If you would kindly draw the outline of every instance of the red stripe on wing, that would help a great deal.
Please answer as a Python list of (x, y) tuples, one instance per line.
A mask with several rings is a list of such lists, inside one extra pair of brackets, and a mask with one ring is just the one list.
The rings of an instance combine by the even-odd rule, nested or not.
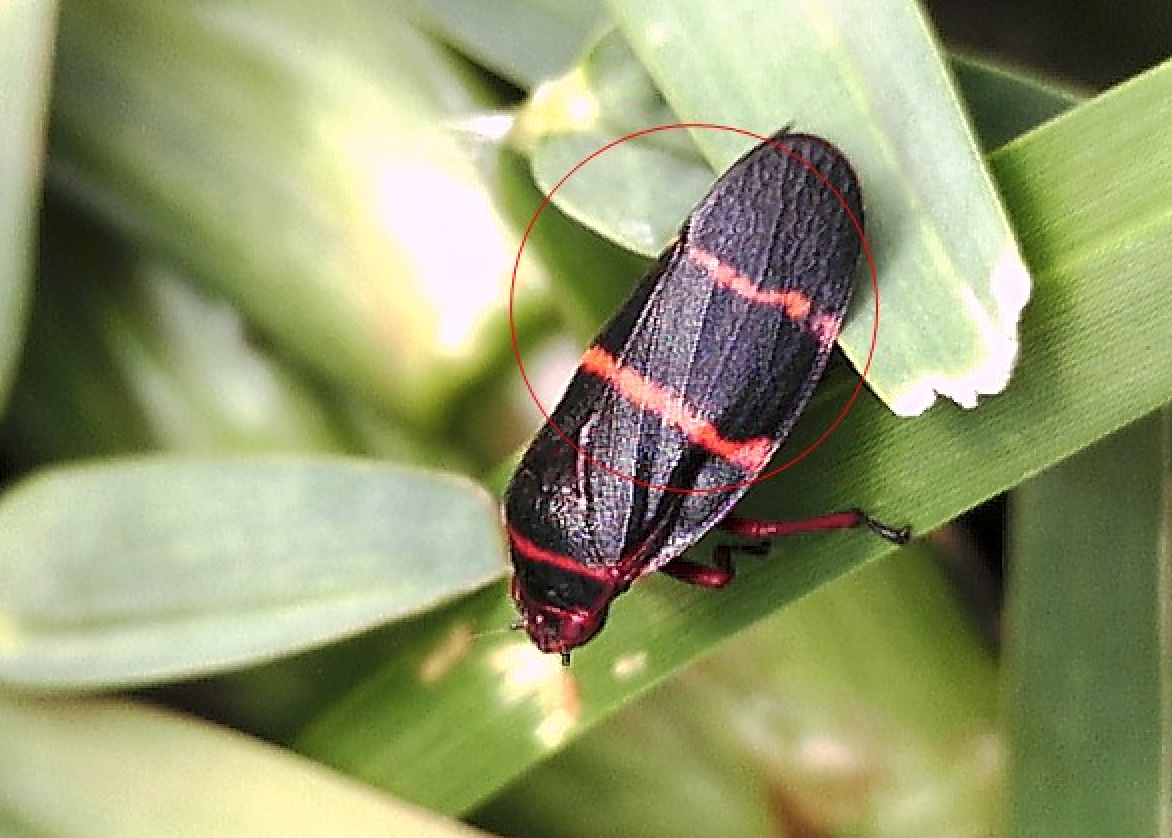
[(775, 443), (770, 437), (757, 437), (743, 441), (731, 440), (723, 436), (716, 426), (699, 415), (681, 396), (629, 367), (623, 365), (602, 347), (593, 346), (584, 355), (580, 368), (605, 380), (628, 400), (640, 408), (657, 414), (667, 424), (681, 431), (690, 442), (710, 453), (736, 465), (752, 475), (760, 472), (768, 462), (772, 454)]

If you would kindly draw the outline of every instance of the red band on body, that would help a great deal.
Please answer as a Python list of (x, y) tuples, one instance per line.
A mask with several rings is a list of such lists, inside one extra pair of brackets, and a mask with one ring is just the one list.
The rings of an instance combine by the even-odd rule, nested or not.
[(716, 286), (732, 292), (752, 303), (780, 308), (788, 318), (805, 327), (823, 347), (828, 347), (836, 340), (840, 324), (839, 320), (823, 314), (812, 314), (812, 302), (804, 292), (794, 289), (779, 291), (761, 290), (755, 282), (712, 253), (694, 244), (688, 244), (685, 251), (688, 259), (705, 270)]
[(681, 431), (690, 442), (752, 474), (756, 474), (764, 468), (772, 455), (775, 441), (767, 437), (757, 437), (742, 442), (725, 438), (716, 426), (702, 417), (678, 395), (629, 367), (621, 365), (614, 357), (601, 347), (593, 346), (584, 355), (579, 368), (605, 380), (631, 402), (640, 408), (657, 414), (665, 422)]
[(609, 583), (614, 580), (612, 571), (603, 567), (598, 568), (583, 564), (565, 555), (545, 549), (519, 533), (511, 526), (507, 526), (507, 533), (511, 546), (528, 560), (556, 567), (567, 572)]

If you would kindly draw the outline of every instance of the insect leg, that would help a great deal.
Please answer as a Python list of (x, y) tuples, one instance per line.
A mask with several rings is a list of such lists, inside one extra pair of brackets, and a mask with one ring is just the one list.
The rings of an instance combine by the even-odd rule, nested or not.
[(769, 521), (728, 516), (715, 526), (723, 531), (752, 538), (773, 538), (806, 532), (865, 527), (878, 536), (896, 544), (905, 544), (911, 539), (908, 527), (893, 527), (869, 516), (858, 508), (841, 512), (794, 521)]
[(728, 584), (734, 576), (733, 553), (740, 552), (760, 556), (767, 554), (769, 547), (767, 541), (759, 544), (737, 545), (721, 545), (716, 548), (713, 555), (713, 565), (708, 565), (678, 557), (663, 566), (659, 570), (681, 581), (701, 587), (710, 588), (721, 588)]

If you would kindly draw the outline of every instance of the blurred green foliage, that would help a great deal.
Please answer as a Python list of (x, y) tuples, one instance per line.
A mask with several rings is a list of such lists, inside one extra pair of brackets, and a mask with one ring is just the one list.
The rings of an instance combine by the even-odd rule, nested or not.
[[(1169, 437), (1172, 223), (1172, 64), (1138, 73), (1169, 53), (1172, 15), (1156, 4), (1058, 3), (926, 4), (947, 37), (991, 59), (946, 58), (917, 5), (868, 5), (731, 2), (719, 5), (520, 0), (281, 1), (16, 0), (0, 9), (0, 387), (6, 398), (0, 441), (0, 834), (21, 836), (474, 834), (457, 816), (503, 835), (962, 836), (1170, 835)], [(509, 308), (528, 373), (551, 399), (582, 342), (645, 266), (619, 228), (647, 222), (631, 204), (666, 191), (650, 170), (627, 172), (628, 190), (587, 186), (585, 201), (619, 217), (609, 231), (549, 208), (529, 239), (512, 289), (516, 252), (540, 198), (541, 138), (561, 142), (605, 112), (608, 131), (673, 116), (714, 117), (751, 100), (776, 124), (817, 119), (797, 98), (753, 98), (786, 73), (832, 116), (849, 95), (864, 179), (879, 208), (894, 190), (885, 158), (991, 175), (1036, 285), (1020, 331), (1020, 364), (1008, 390), (969, 413), (944, 404), (908, 423), (867, 397), (819, 454), (747, 498), (754, 515), (798, 515), (856, 503), (935, 535), (891, 556), (861, 538), (802, 539), (744, 567), (738, 584), (715, 596), (651, 578), (622, 601), (607, 632), (565, 672), (511, 632), (499, 525), (489, 497), (540, 416), (517, 378)], [(950, 519), (1004, 489), (1013, 489), (1008, 623), (982, 635), (954, 582), (974, 546)], [(830, 376), (793, 444), (818, 436), (854, 383), (844, 364)], [(886, 257), (915, 242), (916, 208), (878, 213)], [(928, 176), (919, 187), (959, 221), (944, 243), (962, 240), (971, 197)], [(674, 186), (713, 149), (684, 140), (668, 149)], [(903, 310), (909, 330), (950, 341), (940, 312)], [(746, 38), (787, 31), (808, 33), (798, 45), (748, 48)], [(922, 140), (971, 133), (988, 157)], [(787, 48), (828, 56), (828, 70), (784, 63)], [(601, 88), (597, 49), (618, 43)], [(133, 696), (91, 695), (132, 685)], [(850, 66), (867, 85), (842, 82)]]

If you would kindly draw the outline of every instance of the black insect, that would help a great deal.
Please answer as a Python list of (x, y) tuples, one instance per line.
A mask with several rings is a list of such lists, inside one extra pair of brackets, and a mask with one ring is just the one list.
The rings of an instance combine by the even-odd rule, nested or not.
[(585, 354), (559, 405), (528, 448), (505, 493), (503, 505), (514, 570), (512, 593), (526, 631), (540, 650), (563, 655), (591, 639), (603, 626), (611, 602), (641, 576), (658, 570), (697, 585), (720, 588), (732, 578), (731, 548), (718, 548), (712, 567), (683, 559), (682, 553), (715, 526), (742, 536), (768, 538), (797, 532), (865, 526), (892, 542), (905, 543), (909, 532), (882, 524), (857, 509), (793, 523), (730, 518), (729, 512), (786, 439), (822, 375), (847, 308), (860, 251), (863, 210), (858, 180), (844, 156), (824, 138), (782, 131), (735, 162), (682, 224), (681, 230)]

